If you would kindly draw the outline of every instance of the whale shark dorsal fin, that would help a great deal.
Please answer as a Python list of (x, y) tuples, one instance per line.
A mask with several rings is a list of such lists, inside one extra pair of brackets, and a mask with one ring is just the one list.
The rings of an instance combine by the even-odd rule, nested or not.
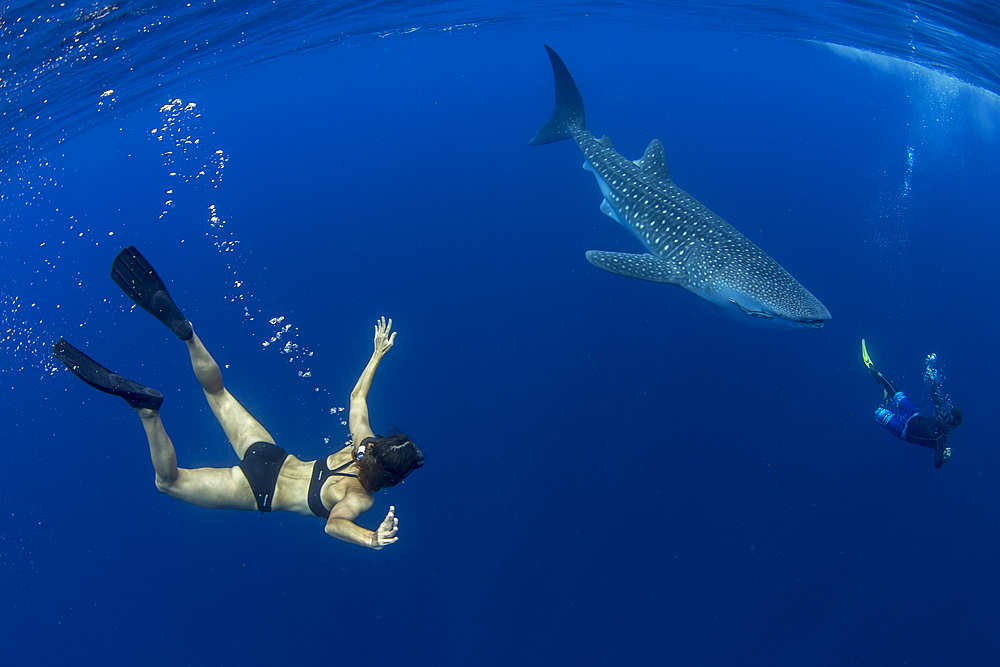
[(598, 141), (599, 144), (606, 148), (613, 150), (613, 145), (611, 139), (607, 135), (603, 135)]
[(670, 181), (670, 173), (662, 143), (655, 138), (647, 147), (642, 157), (634, 162), (642, 171), (648, 175), (661, 180)]
[(678, 284), (683, 283), (683, 275), (682, 268), (674, 263), (657, 257), (651, 254), (639, 254), (599, 251), (588, 251), (585, 256), (593, 265), (611, 273), (624, 276), (657, 283)]

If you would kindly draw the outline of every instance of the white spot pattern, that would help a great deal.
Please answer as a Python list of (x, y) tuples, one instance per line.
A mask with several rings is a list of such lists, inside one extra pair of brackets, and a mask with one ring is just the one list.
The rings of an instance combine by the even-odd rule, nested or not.
[(606, 200), (653, 256), (592, 252), (595, 265), (615, 273), (659, 282), (673, 282), (717, 303), (728, 301), (747, 313), (807, 324), (818, 324), (831, 317), (827, 308), (776, 262), (737, 230), (676, 185), (670, 178), (662, 146), (656, 139), (652, 142), (641, 160), (633, 162), (618, 154), (607, 140), (604, 145), (587, 130), (571, 125), (572, 133), (604, 191)]

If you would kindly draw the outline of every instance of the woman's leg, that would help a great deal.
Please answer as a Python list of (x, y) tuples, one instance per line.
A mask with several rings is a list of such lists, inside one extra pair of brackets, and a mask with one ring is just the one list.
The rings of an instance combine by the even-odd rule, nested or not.
[(241, 404), (225, 389), (220, 369), (200, 340), (196, 332), (186, 341), (195, 375), (204, 390), (209, 404), (237, 455), (242, 460), (247, 449), (256, 442), (266, 442), (274, 444), (274, 440), (265, 428), (245, 410)]
[(156, 485), (159, 490), (175, 498), (198, 506), (215, 509), (231, 509), (252, 510), (256, 508), (256, 502), (248, 483), (239, 468), (217, 468), (183, 469), (177, 467), (175, 450), (157, 411), (143, 408), (136, 410), (142, 421), (148, 440), (156, 477)]
[(61, 338), (53, 347), (53, 354), (68, 367), (71, 372), (96, 389), (122, 398), (139, 414), (147, 435), (158, 488), (172, 496), (193, 504), (211, 508), (254, 509), (256, 505), (253, 493), (240, 468), (185, 470), (177, 467), (175, 450), (164, 428), (158, 411), (163, 399), (160, 392), (138, 384), (109, 370)]

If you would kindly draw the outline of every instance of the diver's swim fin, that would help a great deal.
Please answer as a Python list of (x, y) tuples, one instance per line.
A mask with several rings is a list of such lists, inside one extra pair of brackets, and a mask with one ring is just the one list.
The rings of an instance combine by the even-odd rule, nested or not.
[(884, 377), (874, 366), (871, 360), (866, 347), (865, 339), (862, 339), (862, 357), (865, 364), (877, 383), (884, 385), (887, 394), (886, 398), (894, 396), (897, 392), (896, 389), (889, 380)]
[(158, 410), (163, 402), (163, 396), (159, 391), (140, 385), (109, 370), (71, 345), (65, 339), (61, 338), (53, 347), (53, 355), (69, 368), (76, 376), (89, 385), (103, 392), (123, 398), (131, 407)]
[(865, 339), (862, 339), (861, 343), (862, 347), (862, 355), (863, 361), (868, 369), (874, 374), (878, 372), (874, 368), (874, 367), (867, 350), (866, 345)]
[(159, 320), (182, 340), (192, 339), (193, 328), (170, 297), (165, 285), (154, 269), (133, 245), (120, 252), (114, 261), (110, 275), (128, 297)]

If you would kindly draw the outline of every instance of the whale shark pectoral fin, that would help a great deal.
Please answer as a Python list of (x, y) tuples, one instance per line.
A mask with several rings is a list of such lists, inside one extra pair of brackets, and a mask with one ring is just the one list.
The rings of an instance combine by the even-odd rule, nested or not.
[(681, 285), (684, 281), (684, 276), (679, 265), (661, 259), (651, 254), (639, 254), (597, 251), (588, 251), (585, 256), (591, 264), (610, 273), (652, 282)]

